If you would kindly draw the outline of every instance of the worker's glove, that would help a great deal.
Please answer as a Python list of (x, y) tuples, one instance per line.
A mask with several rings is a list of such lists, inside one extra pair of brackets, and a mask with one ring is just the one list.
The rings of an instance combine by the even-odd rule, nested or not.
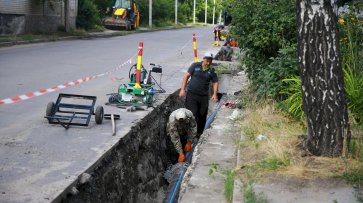
[(189, 152), (191, 150), (192, 142), (191, 141), (187, 141), (187, 144), (185, 145), (184, 150), (185, 152)]
[(179, 162), (180, 163), (185, 161), (185, 158), (184, 153), (179, 153), (178, 163)]

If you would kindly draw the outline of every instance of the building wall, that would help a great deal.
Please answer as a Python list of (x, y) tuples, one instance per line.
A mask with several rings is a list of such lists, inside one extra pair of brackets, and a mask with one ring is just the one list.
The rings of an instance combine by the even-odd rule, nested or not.
[[(53, 32), (57, 31), (60, 27), (64, 26), (65, 19), (64, 0), (0, 0), (0, 35), (9, 34), (20, 34), (24, 33), (45, 32)], [(71, 28), (75, 28), (76, 24), (76, 20), (78, 5), (78, 0), (69, 0), (69, 24)]]
[(27, 14), (28, 11), (30, 6), (31, 1), (29, 0), (19, 0), (15, 1), (9, 0), (0, 0), (0, 13), (5, 14)]

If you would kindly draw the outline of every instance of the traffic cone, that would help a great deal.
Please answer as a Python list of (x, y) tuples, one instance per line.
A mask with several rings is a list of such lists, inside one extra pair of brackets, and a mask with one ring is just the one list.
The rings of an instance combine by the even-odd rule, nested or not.
[(219, 37), (218, 32), (217, 30), (216, 34), (214, 46), (219, 46)]
[(194, 32), (193, 34), (193, 44), (194, 56), (194, 60), (195, 62), (199, 62), (199, 60), (197, 56), (197, 51), (196, 40), (196, 36)]
[(142, 58), (143, 48), (143, 42), (139, 42), (138, 53), (137, 67), (136, 72), (136, 82), (134, 86), (135, 89), (139, 89), (141, 88), (140, 84), (141, 74)]

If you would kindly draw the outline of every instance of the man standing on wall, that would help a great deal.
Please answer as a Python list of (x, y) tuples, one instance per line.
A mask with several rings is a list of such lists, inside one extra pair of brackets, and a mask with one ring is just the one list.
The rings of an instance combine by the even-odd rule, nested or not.
[[(213, 68), (210, 68), (213, 58), (212, 53), (208, 52), (204, 56), (202, 62), (198, 62), (194, 63), (189, 67), (188, 71), (184, 74), (180, 91), (179, 96), (182, 97), (186, 96), (185, 106), (192, 112), (196, 120), (197, 124), (197, 139), (203, 133), (206, 122), (207, 115), (208, 111), (209, 97), (209, 86), (212, 81), (212, 90), (213, 88), (212, 98), (214, 102), (218, 102), (218, 95), (217, 97), (218, 89), (218, 78)], [(187, 85), (189, 78), (190, 78), (189, 84)]]

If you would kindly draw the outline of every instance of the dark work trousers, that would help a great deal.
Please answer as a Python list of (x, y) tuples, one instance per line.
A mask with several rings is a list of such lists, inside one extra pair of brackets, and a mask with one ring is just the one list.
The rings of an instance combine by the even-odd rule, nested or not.
[(206, 122), (207, 115), (208, 111), (209, 97), (208, 95), (203, 96), (187, 92), (186, 96), (186, 100), (185, 104), (186, 108), (192, 112), (196, 120), (197, 126), (197, 133), (198, 138), (203, 133)]

